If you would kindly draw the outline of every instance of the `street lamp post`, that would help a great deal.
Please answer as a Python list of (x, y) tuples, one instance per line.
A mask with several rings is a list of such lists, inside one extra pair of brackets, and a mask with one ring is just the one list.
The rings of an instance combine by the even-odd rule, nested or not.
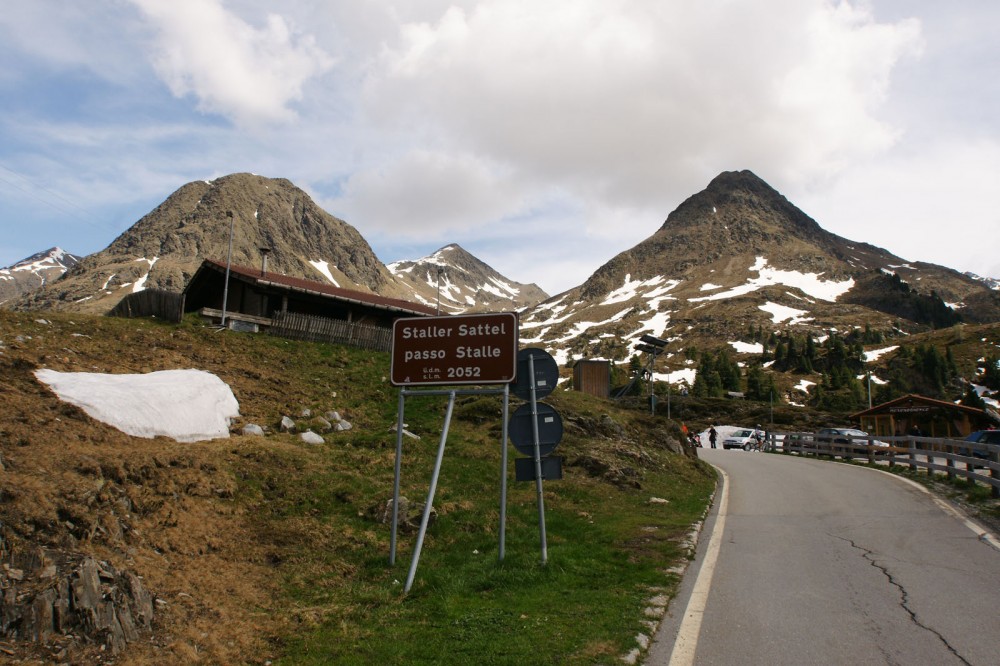
[[(642, 344), (636, 345), (637, 350), (645, 352), (649, 355), (650, 395), (650, 401), (651, 415), (655, 415), (655, 396), (653, 390), (653, 370), (655, 359), (658, 355), (664, 351), (667, 341), (644, 333), (639, 339)], [(668, 420), (670, 417), (670, 398), (669, 375), (668, 373)]]

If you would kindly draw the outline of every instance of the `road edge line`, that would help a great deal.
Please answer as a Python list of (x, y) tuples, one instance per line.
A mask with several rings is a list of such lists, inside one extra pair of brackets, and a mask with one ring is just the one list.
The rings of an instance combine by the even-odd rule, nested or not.
[(669, 660), (669, 666), (691, 666), (694, 662), (698, 639), (717, 559), (721, 546), (728, 507), (729, 478), (725, 471), (712, 465), (722, 477), (723, 485), (718, 507), (717, 515), (703, 561), (684, 612), (684, 616), (679, 628)]

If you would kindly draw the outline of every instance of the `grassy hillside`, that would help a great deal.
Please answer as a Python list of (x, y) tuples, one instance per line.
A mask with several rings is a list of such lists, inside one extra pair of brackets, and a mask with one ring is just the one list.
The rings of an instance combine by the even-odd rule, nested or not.
[[(87, 554), (139, 575), (157, 599), (153, 630), (116, 657), (102, 654), (104, 663), (150, 664), (203, 663), (611, 663), (635, 647), (635, 635), (647, 630), (644, 609), (656, 591), (671, 594), (678, 578), (670, 569), (689, 555), (684, 539), (707, 506), (715, 477), (703, 463), (678, 451), (676, 423), (586, 396), (560, 390), (545, 400), (562, 413), (566, 433), (557, 453), (566, 457), (563, 480), (545, 483), (548, 565), (541, 566), (534, 483), (514, 483), (511, 463), (505, 562), (498, 562), (500, 399), (466, 396), (457, 402), (434, 507), (438, 515), (429, 529), (412, 591), (402, 593), (416, 532), (402, 529), (395, 566), (389, 567), (389, 525), (380, 520), (392, 492), (397, 390), (388, 383), (389, 355), (204, 328), (191, 319), (178, 326), (156, 322), (54, 314), (0, 313), (0, 550), (10, 561), (36, 549), (62, 573)], [(128, 436), (59, 401), (31, 372), (42, 367), (63, 371), (130, 373), (192, 367), (218, 374), (239, 400), (242, 420), (270, 428), (266, 437), (241, 436), (190, 444)], [(444, 398), (418, 397), (407, 401), (406, 421), (419, 440), (405, 438), (401, 493), (415, 503), (425, 500), (446, 406)], [(326, 435), (323, 445), (307, 445), (294, 435), (275, 432), (282, 415), (297, 417), (308, 407), (315, 414), (335, 409), (355, 427)], [(37, 644), (2, 639), (7, 656), (88, 661), (101, 654), (97, 645), (59, 635)]]

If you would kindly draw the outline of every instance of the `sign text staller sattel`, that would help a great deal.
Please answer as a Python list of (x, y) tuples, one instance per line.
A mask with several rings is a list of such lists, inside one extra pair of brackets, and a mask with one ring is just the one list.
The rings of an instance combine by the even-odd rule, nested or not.
[(508, 383), (514, 379), (516, 372), (518, 337), (517, 317), (515, 313), (492, 313), (488, 314), (405, 318), (394, 321), (391, 369), (391, 383), (398, 386)]

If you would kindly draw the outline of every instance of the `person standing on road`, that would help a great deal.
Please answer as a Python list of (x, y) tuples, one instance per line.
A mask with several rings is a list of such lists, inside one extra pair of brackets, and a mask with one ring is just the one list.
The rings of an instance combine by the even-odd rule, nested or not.
[(710, 427), (709, 434), (710, 445), (712, 449), (716, 449), (717, 435), (714, 425)]

